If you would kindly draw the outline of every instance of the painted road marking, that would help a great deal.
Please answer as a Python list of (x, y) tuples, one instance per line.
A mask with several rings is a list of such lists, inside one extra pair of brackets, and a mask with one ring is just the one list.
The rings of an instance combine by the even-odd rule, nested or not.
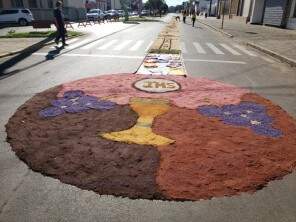
[(133, 41), (131, 40), (125, 40), (123, 41), (112, 50), (114, 50), (118, 51), (123, 49), (124, 48)]
[(193, 44), (198, 53), (202, 54), (206, 54), (206, 52), (199, 43), (195, 42)]
[(72, 45), (67, 46), (66, 48), (69, 49), (73, 49), (81, 46), (91, 41), (88, 39), (84, 39), (86, 40), (80, 41)]
[(90, 54), (82, 54), (70, 53), (55, 55), (57, 54), (41, 53), (35, 53), (32, 55), (41, 56), (45, 56), (52, 55), (54, 57), (64, 56), (69, 57), (86, 57), (103, 58), (115, 58), (132, 59), (142, 59), (146, 56), (133, 56), (115, 55), (108, 55)]
[(206, 43), (207, 46), (216, 54), (223, 55), (224, 53), (213, 44), (211, 43)]
[(251, 51), (248, 50), (244, 47), (237, 44), (232, 45), (237, 48), (246, 54), (252, 56), (256, 57), (257, 55)]
[(129, 50), (130, 51), (137, 51), (144, 42), (143, 40), (140, 40), (136, 42), (137, 43), (133, 45)]
[(220, 63), (235, 64), (245, 64), (247, 63), (242, 61), (238, 61), (222, 60), (214, 60), (198, 59), (184, 59), (184, 61), (191, 62), (201, 62), (216, 63)]
[(102, 46), (101, 46), (96, 49), (103, 50), (104, 50), (108, 48), (114, 44), (119, 40), (116, 39), (114, 40), (110, 40), (112, 41), (108, 42)]
[(188, 51), (187, 50), (184, 42), (181, 42), (181, 49), (182, 53), (188, 53)]
[[(104, 58), (115, 58), (132, 59), (142, 59), (146, 56), (140, 55), (142, 56), (133, 56), (115, 55), (108, 55), (90, 54), (83, 54), (69, 53), (65, 53), (67, 54), (63, 54), (55, 55), (57, 54), (52, 54), (53, 57), (65, 56), (70, 57), (85, 57)], [(246, 64), (246, 62), (240, 61), (221, 60), (214, 60), (196, 59), (184, 59), (184, 61), (189, 62), (199, 62), (218, 63), (237, 64)], [(32, 55), (41, 56), (47, 56), (51, 54), (46, 53), (35, 53)]]
[(100, 39), (95, 41), (94, 41), (80, 48), (84, 50), (90, 49), (95, 47), (93, 46), (95, 46), (100, 43), (106, 40), (107, 39)]
[(149, 50), (153, 43), (153, 41), (151, 41), (146, 48), (145, 51), (146, 52)]
[(222, 43), (220, 43), (221, 46), (228, 51), (234, 55), (242, 55), (240, 53), (227, 45)]

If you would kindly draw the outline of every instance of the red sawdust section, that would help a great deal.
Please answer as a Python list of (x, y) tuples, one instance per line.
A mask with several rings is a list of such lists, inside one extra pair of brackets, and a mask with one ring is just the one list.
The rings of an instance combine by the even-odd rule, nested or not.
[(296, 165), (296, 128), (295, 121), (284, 111), (278, 106), (273, 105), (271, 102), (254, 94), (247, 94), (241, 99), (244, 101), (252, 101), (266, 105), (268, 109), (268, 114), (274, 118), (274, 126), (282, 131), (284, 136), (277, 138), (270, 138), (258, 135), (254, 133), (248, 128), (232, 126), (224, 124), (216, 118), (208, 118), (200, 114), (195, 110), (181, 109), (177, 107), (171, 107), (170, 111), (162, 116), (158, 117), (153, 128), (154, 132), (176, 140), (176, 143), (164, 147), (160, 147), (161, 157), (161, 162), (157, 177), (157, 182), (160, 190), (165, 194), (168, 199), (194, 200), (203, 199), (208, 199), (212, 197), (227, 196), (238, 194), (242, 192), (253, 192), (263, 187), (270, 181), (275, 179), (279, 179), (290, 172)]
[(163, 197), (157, 192), (156, 177), (156, 172), (159, 165), (159, 152), (154, 147), (134, 144), (117, 143), (117, 142), (106, 140), (98, 136), (99, 133), (117, 131), (132, 127), (135, 123), (138, 116), (127, 106), (119, 106), (109, 111), (102, 111), (90, 110), (86, 112), (74, 114), (65, 114), (54, 118), (42, 119), (39, 117), (38, 112), (49, 105), (50, 100), (54, 99), (61, 88), (53, 88), (35, 96), (18, 109), (7, 125), (8, 141), (18, 157), (28, 164), (31, 169), (56, 178), (66, 183), (78, 186), (80, 188), (92, 190), (101, 194), (111, 194), (117, 196), (126, 196), (132, 198), (160, 199)]

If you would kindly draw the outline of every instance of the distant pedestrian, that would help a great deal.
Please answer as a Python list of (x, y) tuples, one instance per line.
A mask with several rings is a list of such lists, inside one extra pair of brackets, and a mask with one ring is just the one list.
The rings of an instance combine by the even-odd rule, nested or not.
[(192, 22), (192, 26), (193, 28), (196, 20), (196, 14), (194, 11), (191, 16)]
[(55, 43), (58, 44), (60, 39), (62, 39), (62, 41), (63, 47), (67, 45), (65, 41), (66, 29), (65, 30), (64, 16), (62, 10), (62, 3), (61, 1), (57, 1), (56, 4), (56, 8), (54, 10), (54, 15), (55, 23), (57, 30), (56, 38), (55, 39)]
[(183, 23), (186, 23), (186, 14), (187, 16), (186, 10), (183, 10), (182, 14), (183, 18)]

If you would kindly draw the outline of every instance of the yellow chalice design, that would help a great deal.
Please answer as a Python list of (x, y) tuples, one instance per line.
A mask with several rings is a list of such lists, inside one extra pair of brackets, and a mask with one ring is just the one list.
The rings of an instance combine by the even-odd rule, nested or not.
[(156, 146), (167, 145), (174, 142), (174, 140), (158, 135), (152, 132), (152, 125), (154, 118), (167, 112), (169, 108), (169, 100), (159, 99), (137, 98), (132, 98), (130, 101), (130, 105), (133, 110), (139, 115), (139, 117), (136, 124), (130, 129), (121, 131), (101, 134), (101, 136), (107, 139), (116, 141), (120, 142), (133, 143), (144, 145), (151, 145)]

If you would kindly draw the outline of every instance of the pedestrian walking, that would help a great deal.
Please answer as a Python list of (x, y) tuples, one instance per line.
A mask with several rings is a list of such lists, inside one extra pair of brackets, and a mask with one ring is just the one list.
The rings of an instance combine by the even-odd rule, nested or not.
[(64, 20), (64, 16), (62, 10), (62, 3), (61, 1), (57, 1), (56, 4), (56, 8), (54, 10), (54, 16), (55, 22), (54, 20), (57, 30), (57, 35), (56, 33), (55, 43), (58, 44), (60, 39), (62, 39), (62, 41), (63, 47), (69, 45), (67, 44), (66, 43), (65, 38), (66, 32)]
[(182, 14), (183, 18), (183, 23), (186, 23), (186, 14), (187, 16), (186, 10), (183, 10)]
[(192, 22), (192, 26), (193, 28), (196, 20), (196, 13), (194, 12), (192, 12), (192, 17), (191, 15)]

